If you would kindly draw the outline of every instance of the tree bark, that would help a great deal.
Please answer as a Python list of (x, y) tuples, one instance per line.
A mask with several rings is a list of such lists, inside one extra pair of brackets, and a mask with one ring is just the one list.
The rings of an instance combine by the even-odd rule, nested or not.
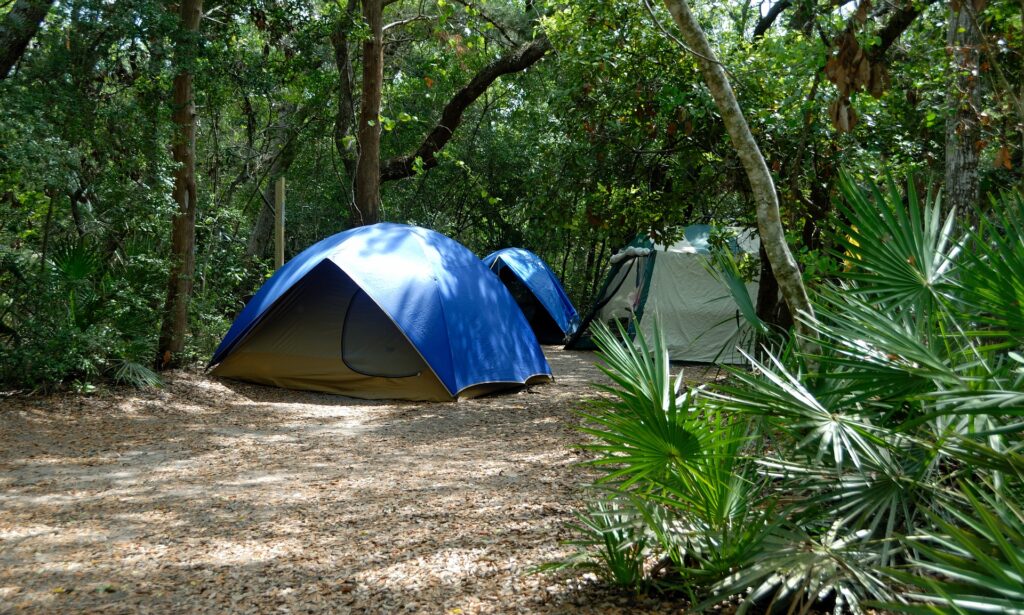
[(335, 62), (339, 77), (339, 84), (334, 125), (334, 142), (336, 150), (348, 174), (352, 176), (354, 172), (355, 162), (351, 147), (346, 146), (346, 138), (351, 137), (355, 118), (354, 80), (348, 31), (350, 17), (354, 14), (357, 5), (355, 0), (349, 0), (345, 18), (339, 20), (331, 34), (330, 38), (335, 54)]
[[(735, 150), (746, 172), (756, 204), (756, 214), (761, 240), (782, 294), (792, 314), (803, 314), (808, 320), (813, 318), (813, 310), (803, 283), (800, 270), (786, 242), (780, 215), (777, 193), (767, 165), (743, 115), (722, 65), (716, 58), (701, 28), (685, 0), (664, 0), (666, 5), (682, 35), (683, 39), (693, 52), (732, 141)], [(804, 339), (813, 339), (814, 334), (805, 321), (795, 319), (796, 332)]]
[(946, 119), (945, 195), (947, 207), (954, 208), (962, 217), (972, 215), (979, 199), (978, 150), (977, 143), (980, 139), (980, 124), (978, 115), (979, 99), (979, 74), (980, 38), (971, 18), (970, 7), (953, 2), (950, 8), (947, 37), (947, 48), (953, 67), (953, 76), (947, 96), (950, 114)]
[[(195, 265), (195, 225), (197, 190), (195, 172), (195, 119), (196, 111), (193, 93), (193, 76), (187, 68), (182, 68), (173, 81), (173, 110), (172, 119), (177, 128), (172, 147), (172, 157), (176, 164), (172, 194), (178, 209), (172, 224), (172, 262), (158, 347), (157, 368), (162, 369), (179, 365), (188, 324), (188, 308), (192, 289)], [(182, 0), (179, 9), (182, 31), (192, 33), (198, 31), (202, 10), (202, 0)], [(191, 54), (194, 45), (191, 38), (186, 36), (178, 44), (176, 61), (180, 63)]]
[(761, 17), (756, 25), (752, 35), (753, 40), (763, 37), (776, 21), (779, 15), (792, 4), (792, 0), (778, 0), (769, 10), (765, 15)]
[(870, 48), (868, 55), (870, 60), (874, 63), (881, 61), (887, 51), (919, 15), (931, 4), (936, 0), (924, 0), (920, 2), (907, 2), (900, 8), (895, 11), (882, 29), (878, 31), (878, 44)]
[(458, 92), (445, 107), (438, 123), (413, 154), (394, 158), (388, 161), (382, 170), (380, 180), (384, 182), (413, 176), (416, 158), (420, 159), (425, 170), (437, 165), (436, 155), (449, 141), (462, 120), (463, 113), (471, 105), (502, 75), (523, 71), (537, 62), (552, 48), (549, 40), (543, 35), (536, 39), (495, 60), (475, 75), (471, 81)]
[(54, 2), (53, 0), (17, 0), (14, 5), (0, 23), (0, 81), (5, 78), (24, 53), (30, 41), (34, 37)]
[(356, 149), (352, 132), (355, 124), (355, 105), (354, 80), (349, 33), (358, 5), (357, 0), (349, 0), (344, 16), (339, 19), (332, 31), (330, 38), (334, 51), (335, 63), (339, 78), (334, 126), (334, 144), (345, 171), (347, 185), (346, 198), (350, 221), (358, 218), (358, 210), (355, 205), (354, 192), (354, 181), (356, 166)]
[(381, 126), (379, 120), (383, 74), (382, 0), (363, 0), (363, 15), (372, 33), (363, 46), (362, 102), (357, 133), (359, 148), (359, 157), (356, 169), (355, 186), (355, 208), (353, 225), (369, 225), (379, 221), (380, 211), (380, 144)]
[(755, 309), (758, 316), (761, 320), (784, 331), (789, 329), (793, 324), (793, 320), (784, 300), (779, 300), (779, 287), (773, 272), (763, 244), (759, 248), (760, 266), (759, 283)]

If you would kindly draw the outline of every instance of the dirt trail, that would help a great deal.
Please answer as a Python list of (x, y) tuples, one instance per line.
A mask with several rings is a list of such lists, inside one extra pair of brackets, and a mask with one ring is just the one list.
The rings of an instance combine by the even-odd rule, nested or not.
[(98, 395), (0, 399), (0, 612), (78, 613), (219, 612), (248, 613), (636, 613), (647, 609), (569, 575), (528, 575), (529, 568), (566, 553), (567, 525), (582, 502), (586, 470), (578, 466), (575, 408), (594, 392), (586, 385), (600, 378), (590, 353), (546, 349), (557, 382), (516, 393), (456, 403), (373, 402), (231, 382), (188, 373), (173, 374), (164, 389), (143, 393), (122, 390)]

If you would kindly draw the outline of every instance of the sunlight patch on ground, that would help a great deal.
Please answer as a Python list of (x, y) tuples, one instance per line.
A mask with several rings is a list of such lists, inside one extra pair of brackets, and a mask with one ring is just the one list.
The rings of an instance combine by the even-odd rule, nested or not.
[(278, 537), (273, 544), (258, 540), (235, 540), (219, 539), (209, 541), (206, 545), (205, 553), (197, 557), (196, 561), (212, 565), (225, 565), (250, 564), (269, 561), (282, 557), (300, 553), (304, 549), (300, 540), (282, 540)]

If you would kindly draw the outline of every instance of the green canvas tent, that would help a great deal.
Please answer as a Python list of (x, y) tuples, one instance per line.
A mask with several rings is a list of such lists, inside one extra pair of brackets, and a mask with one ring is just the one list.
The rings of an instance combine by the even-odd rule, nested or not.
[[(592, 309), (565, 347), (571, 349), (594, 348), (590, 338), (590, 328), (594, 322), (623, 322), (632, 336), (640, 331), (648, 342), (653, 342), (654, 315), (658, 317), (671, 359), (677, 361), (742, 364), (746, 361), (736, 349), (737, 344), (748, 344), (747, 326), (727, 288), (708, 271), (710, 225), (692, 225), (684, 228), (684, 237), (670, 246), (657, 245), (648, 237), (640, 236), (610, 258), (609, 271)], [(758, 254), (759, 238), (752, 229), (730, 228), (736, 234), (729, 242), (734, 254)], [(757, 298), (757, 282), (746, 284), (751, 297)]]

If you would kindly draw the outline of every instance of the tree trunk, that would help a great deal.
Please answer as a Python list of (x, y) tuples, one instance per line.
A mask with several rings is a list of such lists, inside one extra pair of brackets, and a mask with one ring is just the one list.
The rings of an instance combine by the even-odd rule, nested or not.
[[(161, 369), (179, 365), (188, 323), (188, 310), (195, 268), (195, 225), (197, 192), (195, 172), (195, 118), (196, 112), (192, 85), (193, 77), (189, 69), (182, 69), (173, 80), (173, 120), (177, 127), (172, 148), (172, 157), (176, 164), (172, 194), (178, 208), (172, 224), (172, 262), (158, 348), (157, 367)], [(182, 29), (190, 33), (198, 31), (202, 10), (202, 0), (181, 0), (179, 13)], [(192, 42), (179, 43), (176, 61), (180, 62), (191, 53)]]
[(14, 5), (0, 23), (0, 81), (5, 78), (24, 53), (30, 41), (34, 37), (54, 2), (53, 0), (17, 0)]
[(352, 136), (352, 130), (355, 118), (354, 91), (354, 80), (349, 39), (348, 22), (354, 13), (357, 5), (355, 0), (349, 0), (345, 16), (338, 21), (330, 37), (335, 54), (335, 63), (339, 77), (339, 85), (334, 126), (334, 139), (335, 147), (347, 171), (351, 175), (354, 171), (355, 158), (352, 154), (352, 148), (346, 145), (346, 138)]
[(759, 248), (760, 266), (759, 283), (755, 309), (759, 318), (766, 323), (784, 331), (789, 329), (793, 324), (793, 320), (784, 300), (780, 300), (779, 293), (779, 287), (773, 272), (763, 244)]
[(355, 122), (355, 107), (354, 82), (349, 31), (358, 6), (356, 0), (349, 0), (344, 17), (339, 19), (330, 37), (335, 54), (335, 63), (339, 78), (334, 126), (334, 144), (345, 171), (348, 184), (347, 199), (350, 219), (358, 219), (358, 211), (355, 205), (353, 185), (354, 181), (356, 162), (354, 139), (352, 133)]
[[(702, 30), (690, 10), (686, 0), (665, 0), (666, 5), (682, 35), (683, 39), (695, 55), (704, 79), (711, 93), (747, 175), (755, 200), (758, 225), (762, 243), (784, 299), (793, 314), (805, 314), (807, 319), (813, 319), (813, 310), (803, 283), (800, 270), (786, 242), (780, 215), (778, 199), (774, 183), (758, 146), (741, 111), (722, 65), (716, 58)], [(795, 319), (796, 332), (808, 340), (814, 337), (813, 331), (801, 319)]]
[(380, 143), (381, 127), (379, 119), (383, 74), (382, 0), (363, 0), (363, 13), (371, 34), (364, 44), (363, 53), (362, 102), (357, 132), (359, 148), (359, 155), (355, 180), (355, 200), (354, 225), (367, 225), (379, 222), (380, 200)]
[(284, 103), (279, 107), (277, 123), (273, 128), (273, 135), (270, 150), (274, 155), (266, 174), (266, 183), (262, 192), (260, 210), (247, 244), (246, 253), (247, 258), (264, 258), (267, 254), (275, 221), (274, 187), (279, 177), (284, 176), (300, 151), (298, 138), (310, 109), (309, 104), (297, 110), (295, 104)]
[(978, 114), (979, 96), (979, 36), (972, 19), (970, 7), (953, 2), (950, 8), (947, 37), (947, 48), (953, 67), (953, 75), (948, 92), (947, 99), (950, 114), (946, 121), (945, 194), (947, 207), (953, 208), (963, 217), (972, 215), (979, 199), (978, 150), (977, 143), (980, 139), (980, 126)]

